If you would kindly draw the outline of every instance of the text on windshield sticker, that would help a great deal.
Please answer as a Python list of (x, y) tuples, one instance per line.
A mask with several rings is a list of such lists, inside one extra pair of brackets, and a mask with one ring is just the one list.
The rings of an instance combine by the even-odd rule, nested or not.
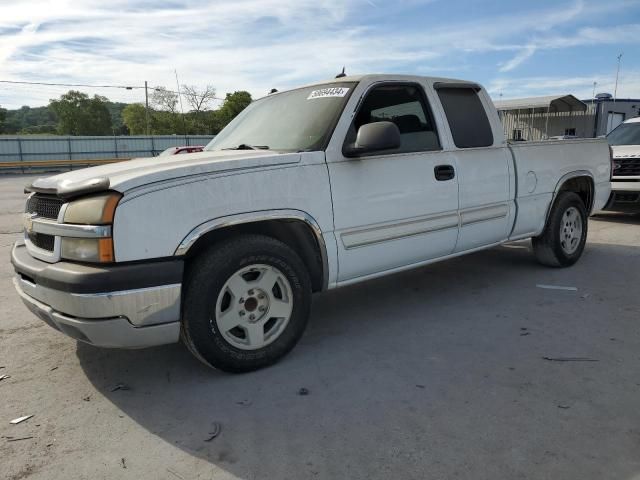
[(348, 92), (350, 88), (340, 87), (333, 87), (331, 88), (325, 88), (317, 90), (312, 91), (307, 98), (307, 100), (312, 99), (318, 98), (335, 97), (344, 97)]

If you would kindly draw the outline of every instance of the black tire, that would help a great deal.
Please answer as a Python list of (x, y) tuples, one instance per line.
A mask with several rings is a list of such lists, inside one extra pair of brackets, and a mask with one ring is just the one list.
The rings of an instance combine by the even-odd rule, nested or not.
[[(192, 353), (206, 365), (231, 373), (239, 373), (251, 371), (271, 365), (288, 353), (296, 344), (304, 332), (310, 312), (311, 300), (311, 281), (306, 267), (294, 250), (278, 240), (263, 235), (242, 235), (213, 245), (192, 260), (187, 270), (183, 300), (183, 316), (181, 326), (181, 338)], [(262, 348), (251, 350), (240, 349), (227, 341), (219, 330), (215, 319), (217, 298), (228, 279), (239, 270), (254, 264), (270, 265), (278, 269), (287, 279), (292, 290), (293, 308), (288, 322), (276, 339)]]
[[(547, 223), (543, 232), (540, 236), (532, 238), (532, 245), (537, 261), (544, 265), (554, 267), (567, 267), (575, 264), (582, 254), (585, 246), (588, 230), (588, 221), (587, 210), (581, 197), (572, 192), (560, 192), (557, 197), (552, 207)], [(561, 241), (561, 233), (566, 229), (565, 216), (572, 209), (577, 210), (581, 223), (581, 235), (574, 251), (567, 251)]]

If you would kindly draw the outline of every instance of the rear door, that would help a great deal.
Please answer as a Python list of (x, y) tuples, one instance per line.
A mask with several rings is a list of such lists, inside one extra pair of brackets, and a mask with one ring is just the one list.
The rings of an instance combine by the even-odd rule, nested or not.
[(459, 252), (484, 246), (503, 241), (509, 236), (515, 212), (511, 191), (512, 163), (509, 152), (501, 134), (495, 131), (499, 122), (496, 114), (493, 125), (486, 112), (494, 112), (493, 107), (489, 99), (477, 84), (445, 83), (434, 83), (434, 88), (440, 103), (441, 111), (449, 126), (450, 133), (446, 148), (455, 159), (458, 174), (459, 196), (460, 230), (455, 252)]
[[(330, 175), (339, 263), (338, 282), (344, 282), (411, 265), (450, 254), (455, 246), (458, 230), (458, 184), (451, 158), (443, 152), (429, 102), (421, 83), (385, 82), (370, 85), (362, 96), (353, 97), (344, 114), (350, 117), (347, 134), (338, 139), (340, 143), (327, 150), (327, 161)], [(380, 152), (357, 158), (348, 158), (342, 155), (342, 146), (354, 142), (359, 126), (376, 121), (392, 121), (398, 126), (401, 136), (401, 147), (393, 151)]]

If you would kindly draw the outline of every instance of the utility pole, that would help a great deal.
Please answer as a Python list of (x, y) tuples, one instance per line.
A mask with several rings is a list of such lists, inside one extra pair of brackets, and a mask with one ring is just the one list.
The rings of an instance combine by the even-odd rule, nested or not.
[(180, 86), (178, 78), (177, 69), (174, 69), (176, 80), (178, 91), (179, 100), (181, 109), (183, 127), (185, 140), (185, 144), (187, 144), (188, 143), (187, 138), (187, 133), (186, 124), (183, 106), (181, 95)]
[(148, 90), (148, 83), (145, 79), (145, 104), (146, 110), (145, 108), (146, 129), (146, 135), (148, 136), (150, 135), (149, 126), (149, 111)]
[(614, 100), (613, 98), (614, 103), (616, 102), (617, 94), (618, 83), (619, 73), (620, 69), (621, 59), (623, 55), (621, 52), (617, 57), (617, 62), (618, 60), (617, 67), (616, 78), (615, 82), (614, 95)]
[[(597, 81), (594, 81), (593, 83), (592, 102), (591, 101), (592, 108), (592, 112), (594, 116), (594, 132), (597, 127), (595, 124), (596, 118), (597, 118), (595, 110), (595, 99), (596, 93)], [(595, 138), (595, 133), (594, 136)]]

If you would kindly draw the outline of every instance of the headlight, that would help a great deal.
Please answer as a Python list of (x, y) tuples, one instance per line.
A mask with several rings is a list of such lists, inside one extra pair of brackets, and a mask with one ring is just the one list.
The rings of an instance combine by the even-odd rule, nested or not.
[(114, 261), (113, 243), (112, 238), (81, 238), (61, 237), (61, 257), (66, 259), (87, 262), (107, 263)]
[[(122, 196), (119, 192), (108, 192), (79, 199), (69, 203), (64, 214), (64, 224), (95, 225), (112, 225), (117, 205)], [(115, 261), (112, 237), (89, 238), (61, 237), (61, 257), (65, 259), (87, 262), (106, 263)]]
[(109, 192), (88, 197), (73, 201), (67, 206), (64, 217), (64, 223), (84, 224), (93, 225), (101, 225), (112, 224), (116, 207), (122, 195), (116, 192)]

